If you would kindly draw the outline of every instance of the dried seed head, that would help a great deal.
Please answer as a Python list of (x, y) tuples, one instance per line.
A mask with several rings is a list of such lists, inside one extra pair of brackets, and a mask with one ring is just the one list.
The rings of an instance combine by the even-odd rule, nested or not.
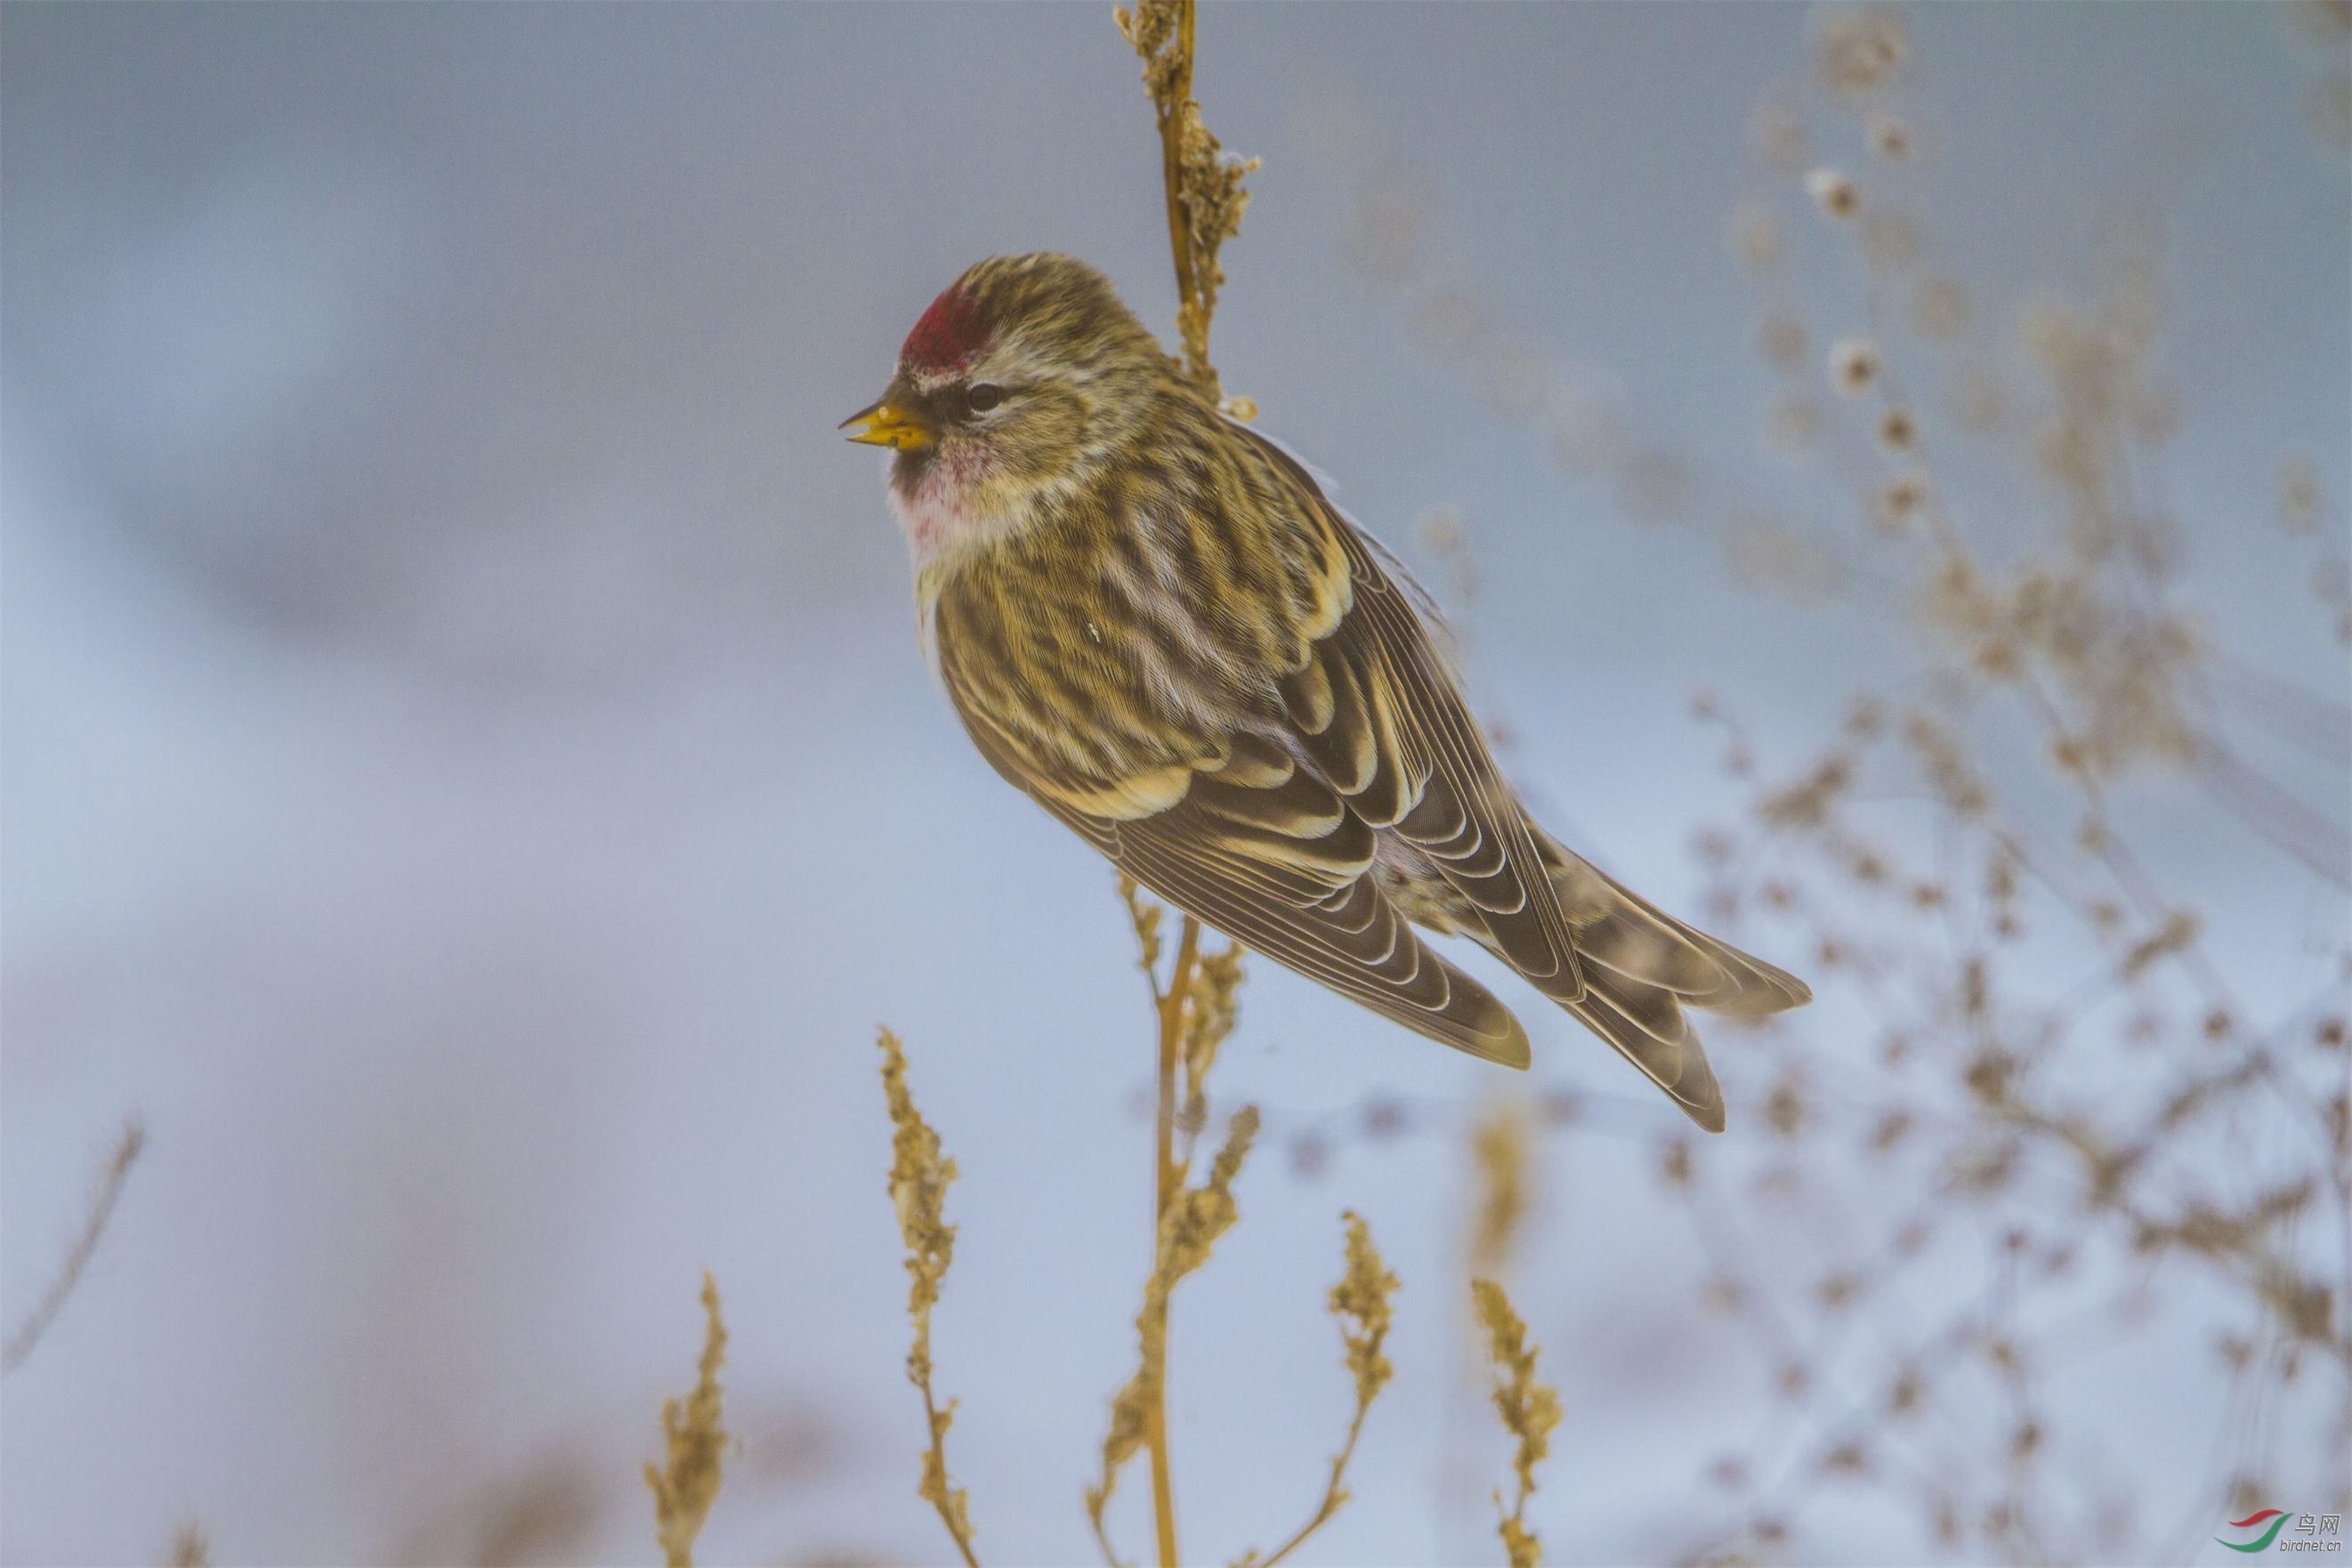
[(1828, 363), (1831, 378), (1840, 390), (1850, 395), (1861, 395), (1877, 384), (1881, 367), (1876, 349), (1867, 339), (1849, 338), (1839, 341), (1831, 351)]
[(1915, 150), (1909, 127), (1902, 119), (1885, 111), (1878, 111), (1871, 115), (1867, 124), (1867, 139), (1872, 151), (1877, 157), (1889, 162), (1902, 162), (1909, 159)]
[(666, 1464), (646, 1463), (643, 1474), (656, 1501), (656, 1540), (671, 1565), (692, 1563), (694, 1544), (723, 1481), (723, 1457), (731, 1441), (722, 1424), (722, 1392), (717, 1376), (724, 1362), (728, 1337), (713, 1278), (706, 1271), (701, 1295), (706, 1319), (705, 1339), (695, 1386), (687, 1395), (666, 1401), (661, 1415), (666, 1442)]
[(1900, 533), (1912, 527), (1924, 513), (1928, 497), (1928, 486), (1925, 474), (1914, 471), (1892, 479), (1879, 490), (1873, 520), (1883, 531)]
[(1866, 1452), (1860, 1443), (1849, 1442), (1833, 1447), (1822, 1457), (1822, 1468), (1828, 1473), (1859, 1476), (1868, 1473), (1869, 1464)]
[(1907, 66), (1911, 52), (1907, 30), (1900, 15), (1887, 6), (1832, 13), (1822, 21), (1816, 42), (1817, 69), (1822, 85), (1833, 93), (1848, 97), (1864, 97), (1891, 86)]
[(1328, 1296), (1329, 1311), (1340, 1323), (1348, 1365), (1355, 1384), (1360, 1411), (1368, 1408), (1392, 1374), (1392, 1367), (1381, 1351), (1391, 1320), (1391, 1300), (1400, 1285), (1371, 1240), (1366, 1223), (1351, 1210), (1342, 1214), (1346, 1233), (1346, 1272)]
[(1512, 1467), (1517, 1484), (1515, 1503), (1501, 1516), (1500, 1531), (1512, 1568), (1534, 1568), (1540, 1561), (1540, 1542), (1525, 1522), (1527, 1503), (1537, 1489), (1535, 1469), (1548, 1455), (1550, 1436), (1560, 1422), (1562, 1412), (1557, 1390), (1536, 1380), (1538, 1348), (1529, 1342), (1526, 1326), (1498, 1285), (1480, 1278), (1472, 1281), (1473, 1300), (1486, 1333), (1495, 1373), (1489, 1394), (1506, 1429), (1517, 1439)]
[(1916, 421), (1907, 410), (1896, 407), (1886, 410), (1880, 421), (1878, 432), (1880, 442), (1890, 449), (1897, 451), (1908, 451), (1916, 445), (1917, 435)]
[(1775, 1085), (1767, 1099), (1764, 1112), (1768, 1127), (1777, 1135), (1784, 1139), (1794, 1139), (1801, 1134), (1807, 1120), (1807, 1108), (1801, 1086), (1791, 1079), (1784, 1078)]
[(1527, 1122), (1516, 1110), (1506, 1105), (1481, 1121), (1473, 1131), (1472, 1149), (1479, 1174), (1480, 1200), (1470, 1250), (1473, 1267), (1481, 1273), (1493, 1273), (1508, 1260), (1530, 1205), (1530, 1159)]
[(2279, 514), (2281, 524), (2290, 532), (2301, 534), (2315, 531), (2322, 517), (2320, 488), (2315, 468), (2308, 454), (2293, 454), (2281, 465)]
[(1806, 190), (1820, 208), (1830, 216), (1843, 220), (1854, 217), (1861, 209), (1861, 199), (1858, 189), (1851, 178), (1833, 169), (1823, 167), (1814, 169), (1806, 177)]

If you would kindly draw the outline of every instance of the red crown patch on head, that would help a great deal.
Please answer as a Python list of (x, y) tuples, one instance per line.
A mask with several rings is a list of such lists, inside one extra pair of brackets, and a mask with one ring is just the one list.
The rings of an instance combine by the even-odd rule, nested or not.
[(950, 286), (932, 302), (904, 341), (900, 358), (911, 368), (934, 371), (960, 368), (986, 345), (993, 333), (979, 304), (959, 286)]

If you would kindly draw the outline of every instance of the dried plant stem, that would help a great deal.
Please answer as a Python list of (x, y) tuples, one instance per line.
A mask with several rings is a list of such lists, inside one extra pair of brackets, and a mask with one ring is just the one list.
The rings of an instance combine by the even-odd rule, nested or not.
[(980, 1568), (971, 1540), (971, 1528), (961, 1510), (964, 1496), (961, 1489), (949, 1489), (943, 1440), (952, 1414), (951, 1406), (945, 1411), (937, 1405), (931, 1386), (928, 1360), (915, 1380), (921, 1395), (932, 1444), (924, 1456), (925, 1470), (922, 1495), (933, 1504), (967, 1568)]
[[(1255, 1107), (1245, 1106), (1234, 1114), (1203, 1183), (1176, 1186), (1155, 1237), (1154, 1262), (1137, 1318), (1139, 1369), (1113, 1398), (1098, 1481), (1086, 1488), (1085, 1502), (1092, 1530), (1110, 1568), (1124, 1568), (1107, 1533), (1107, 1510), (1122, 1468), (1145, 1448), (1160, 1412), (1164, 1390), (1168, 1301), (1176, 1286), (1207, 1261), (1217, 1240), (1238, 1221), (1239, 1212), (1232, 1190), (1258, 1133), (1260, 1119)], [(1162, 1494), (1168, 1504), (1159, 1514), (1163, 1537), (1172, 1552), (1172, 1500)]]
[[(1141, 1441), (1150, 1453), (1158, 1554), (1162, 1568), (1180, 1563), (1165, 1409), (1165, 1352), (1168, 1299), (1176, 1280), (1205, 1258), (1208, 1243), (1232, 1220), (1228, 1188), (1256, 1123), (1247, 1111), (1213, 1168), (1208, 1189), (1187, 1188), (1191, 1150), (1181, 1163), (1176, 1152), (1180, 1068), (1188, 1078), (1186, 1107), (1197, 1115), (1204, 1107), (1200, 1082), (1231, 1019), (1231, 994), (1239, 974), (1236, 952), (1229, 952), (1204, 971), (1200, 959), (1201, 922), (1187, 914), (1166, 988), (1157, 981), (1159, 910), (1141, 901), (1132, 881), (1121, 880), (1154, 998), (1158, 1021), (1152, 1278), (1138, 1325), (1144, 1352), (1135, 1383), (1119, 1396), (1101, 1487), (1089, 1492), (1089, 1512), (1107, 1554), (1114, 1563), (1101, 1517), (1121, 1456), (1138, 1435), (1120, 1419), (1140, 1414)], [(1216, 258), (1223, 242), (1237, 232), (1247, 197), (1242, 183), (1255, 163), (1225, 155), (1192, 97), (1196, 0), (1137, 0), (1114, 11), (1114, 20), (1141, 60), (1161, 148), (1163, 188), (1185, 372), (1211, 398), (1221, 396), (1218, 377), (1209, 357), (1209, 331), (1223, 276)], [(1194, 994), (1204, 987), (1211, 994), (1207, 1006)]]
[(1513, 1468), (1517, 1493), (1507, 1510), (1499, 1489), (1494, 1495), (1499, 1513), (1498, 1531), (1512, 1568), (1539, 1568), (1541, 1542), (1526, 1521), (1527, 1504), (1537, 1489), (1535, 1469), (1549, 1454), (1550, 1435), (1562, 1418), (1557, 1392), (1535, 1377), (1538, 1348), (1528, 1342), (1526, 1324), (1512, 1307), (1504, 1289), (1491, 1279), (1472, 1280), (1473, 1299), (1488, 1340), (1496, 1373), (1491, 1391), (1494, 1405), (1507, 1430), (1517, 1439)]
[[(1162, 1225), (1185, 1175), (1174, 1157), (1177, 1088), (1184, 1008), (1198, 958), (1201, 922), (1187, 914), (1183, 921), (1174, 965), (1167, 989), (1158, 999), (1159, 1030), (1155, 1144), (1156, 1153), (1153, 1234), (1156, 1253)], [(1155, 1368), (1157, 1384), (1150, 1392), (1150, 1415), (1146, 1438), (1150, 1456), (1158, 1552), (1162, 1568), (1176, 1568), (1179, 1562), (1171, 1465), (1165, 1417), (1165, 1357)], [(1167, 1300), (1163, 1295), (1155, 1304), (1160, 1336), (1165, 1339)], [(1189, 27), (1190, 5), (1186, 5), (1186, 21)]]
[(171, 1568), (210, 1568), (209, 1544), (203, 1530), (197, 1522), (184, 1523), (174, 1534), (170, 1561)]
[(1391, 1299), (1401, 1284), (1388, 1270), (1362, 1217), (1351, 1211), (1345, 1213), (1347, 1270), (1329, 1294), (1329, 1310), (1341, 1327), (1347, 1363), (1354, 1384), (1355, 1406), (1342, 1446), (1331, 1460), (1325, 1490), (1308, 1520), (1271, 1554), (1261, 1558), (1254, 1551), (1237, 1561), (1234, 1568), (1274, 1568), (1332, 1518), (1350, 1497), (1344, 1479), (1370, 1407), (1394, 1372), (1382, 1351), (1392, 1320)]
[[(1167, 91), (1155, 102), (1155, 115), (1162, 150), (1164, 191), (1172, 263), (1179, 293), (1180, 309), (1199, 304), (1201, 298), (1190, 241), (1190, 227), (1182, 199), (1183, 108), (1192, 98), (1196, 0), (1175, 0), (1175, 37)], [(1193, 366), (1197, 373), (1205, 363)]]
[(722, 1425), (722, 1393), (717, 1377), (724, 1360), (727, 1337), (714, 1278), (706, 1270), (700, 1298), (706, 1315), (706, 1334), (695, 1386), (686, 1396), (667, 1401), (662, 1413), (667, 1455), (667, 1465), (646, 1464), (643, 1474), (656, 1501), (657, 1540), (668, 1568), (693, 1568), (693, 1547), (722, 1482), (722, 1457), (730, 1436)]
[(1192, 382), (1213, 399), (1223, 395), (1208, 352), (1210, 325), (1223, 277), (1217, 258), (1223, 241), (1237, 233), (1247, 197), (1244, 181), (1258, 163), (1227, 154), (1205, 124), (1192, 93), (1195, 16), (1194, 0), (1138, 0), (1132, 9), (1118, 8), (1113, 16), (1145, 66), (1144, 79), (1152, 100), (1162, 153), (1163, 183), (1171, 257), (1179, 294), (1178, 328), (1183, 349), (1182, 368)]
[[(1165, 987), (1158, 973), (1164, 908), (1145, 898), (1131, 879), (1119, 881), (1138, 942), (1139, 962), (1152, 997), (1158, 1043), (1155, 1205), (1152, 1260), (1135, 1321), (1138, 1334), (1138, 1368), (1111, 1401), (1099, 1478), (1083, 1494), (1091, 1528), (1108, 1568), (1126, 1568), (1108, 1536), (1106, 1512), (1123, 1468), (1150, 1452), (1157, 1543), (1161, 1568), (1180, 1563), (1165, 1417), (1167, 1337), (1170, 1300), (1178, 1284), (1207, 1261), (1216, 1242), (1240, 1217), (1232, 1190), (1257, 1135), (1260, 1120), (1255, 1106), (1235, 1111), (1201, 1183), (1190, 1181), (1197, 1124), (1187, 1123), (1180, 1103), (1180, 1071), (1192, 1094), (1186, 1106), (1201, 1102), (1200, 1079), (1235, 1017), (1234, 992), (1241, 974), (1238, 950), (1203, 955), (1199, 921), (1187, 917)], [(1186, 1135), (1180, 1153), (1177, 1134), (1181, 1124)]]
[(83, 1275), (109, 1224), (131, 1169), (143, 1148), (144, 1130), (135, 1119), (126, 1124), (110, 1156), (104, 1179), (79, 1235), (38, 1304), (0, 1349), (0, 1376), (14, 1371), (28, 1355), (63, 1308)]
[(887, 1184), (907, 1251), (905, 1264), (909, 1279), (908, 1311), (913, 1334), (906, 1363), (908, 1378), (919, 1390), (925, 1412), (927, 1441), (917, 1495), (934, 1508), (968, 1568), (978, 1568), (967, 1493), (950, 1482), (944, 1444), (954, 1416), (955, 1403), (939, 1404), (932, 1386), (931, 1316), (952, 1258), (956, 1227), (944, 1221), (944, 1198), (957, 1173), (955, 1162), (945, 1154), (939, 1135), (923, 1118), (912, 1097), (903, 1045), (889, 1029), (877, 1030), (877, 1044), (884, 1057), (881, 1074), (893, 1131), (893, 1159)]
[(1326, 1490), (1314, 1513), (1290, 1538), (1266, 1557), (1252, 1564), (1252, 1568), (1272, 1568), (1286, 1559), (1337, 1513), (1349, 1496), (1342, 1483), (1346, 1468), (1350, 1460), (1369, 1411), (1369, 1405), (1360, 1405), (1352, 1418), (1341, 1449), (1331, 1460), (1331, 1471)]

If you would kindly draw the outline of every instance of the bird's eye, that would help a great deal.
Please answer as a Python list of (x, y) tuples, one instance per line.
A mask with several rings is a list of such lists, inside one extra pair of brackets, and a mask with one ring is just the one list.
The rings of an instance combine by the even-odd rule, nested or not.
[(966, 399), (969, 407), (975, 412), (986, 412), (1001, 404), (1004, 396), (1004, 390), (998, 384), (986, 383), (974, 383), (967, 389)]

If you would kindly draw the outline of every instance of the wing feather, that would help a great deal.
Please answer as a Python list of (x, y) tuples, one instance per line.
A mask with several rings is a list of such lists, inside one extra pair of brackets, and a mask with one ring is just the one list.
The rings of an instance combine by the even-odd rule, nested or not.
[(1308, 650), (1307, 668), (1282, 685), (1302, 748), (1368, 821), (1393, 831), (1426, 853), (1441, 875), (1479, 911), (1499, 953), (1545, 993), (1565, 1003), (1581, 998), (1584, 983), (1571, 931), (1527, 820), (1495, 763), (1445, 665), (1405, 595), (1391, 578), (1370, 539), (1330, 506), (1305, 467), (1277, 446), (1243, 426), (1234, 427), (1289, 480), (1293, 500), (1338, 547), (1352, 595), (1336, 627)]
[(1149, 814), (1117, 819), (1086, 808), (1082, 802), (1125, 797), (1118, 781), (1047, 777), (1027, 763), (960, 668), (954, 637), (942, 623), (936, 645), (940, 670), (951, 699), (979, 750), (996, 770), (1152, 891), (1240, 942), (1417, 1032), (1485, 1058), (1524, 1068), (1530, 1059), (1527, 1036), (1516, 1018), (1482, 986), (1432, 951), (1374, 884), (1374, 831), (1332, 787), (1262, 736), (1236, 735), (1224, 756), (1194, 767), (1180, 799)]

